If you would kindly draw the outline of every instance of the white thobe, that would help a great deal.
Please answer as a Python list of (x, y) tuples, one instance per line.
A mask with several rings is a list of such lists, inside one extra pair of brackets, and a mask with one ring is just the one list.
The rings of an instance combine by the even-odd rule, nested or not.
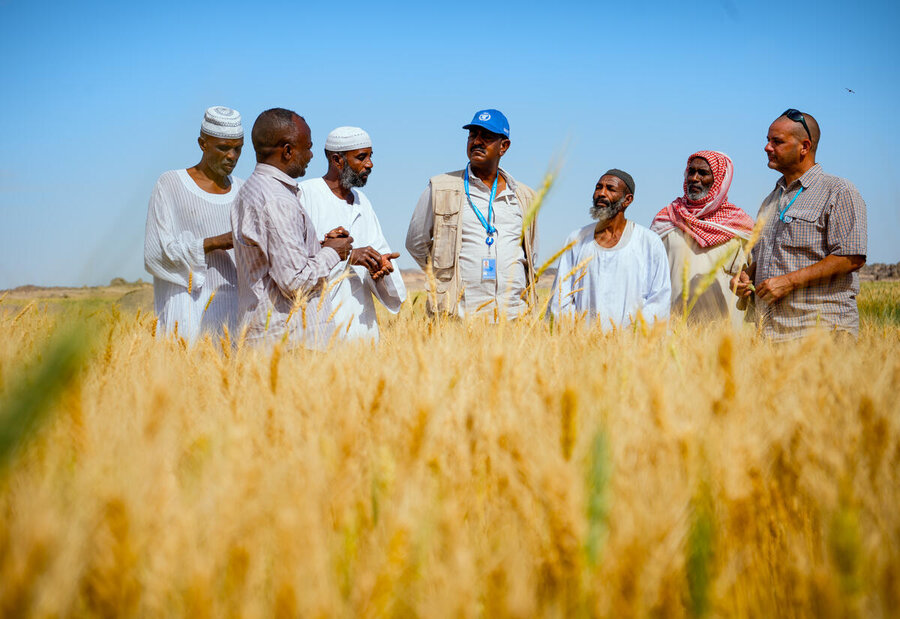
[[(569, 235), (565, 245), (575, 241), (575, 245), (560, 257), (557, 274), (551, 291), (552, 297), (548, 312), (557, 317), (564, 315), (585, 314), (589, 321), (598, 321), (602, 328), (627, 326), (633, 322), (639, 312), (648, 323), (669, 318), (671, 287), (666, 253), (659, 235), (629, 220), (622, 236), (613, 248), (602, 248), (594, 239), (595, 224), (590, 224)], [(584, 267), (572, 273), (574, 267), (589, 259)]]
[[(733, 275), (739, 272), (746, 262), (740, 238), (736, 237), (727, 243), (711, 247), (702, 247), (686, 233), (676, 228), (665, 233), (662, 238), (667, 253), (671, 276), (672, 295), (671, 306), (673, 313), (680, 313), (684, 304), (686, 295), (688, 304), (695, 303), (691, 313), (691, 320), (705, 322), (718, 319), (728, 319), (734, 327), (740, 328), (744, 320), (744, 311), (738, 308), (738, 299), (730, 289), (730, 281)], [(694, 297), (700, 283), (715, 268), (716, 275), (710, 286), (694, 301)], [(684, 289), (685, 280), (688, 284), (688, 290)]]
[(178, 333), (189, 341), (194, 342), (203, 330), (221, 334), (223, 324), (234, 334), (237, 326), (238, 301), (237, 294), (237, 277), (232, 250), (216, 250), (206, 254), (203, 249), (204, 239), (231, 231), (230, 209), (243, 181), (232, 176), (230, 192), (223, 194), (214, 194), (203, 191), (183, 168), (166, 172), (159, 177), (150, 199), (146, 225), (144, 254), (146, 270), (154, 277), (154, 307), (159, 321), (157, 332), (164, 335), (173, 332), (177, 323)]
[[(367, 268), (360, 265), (350, 265), (346, 259), (333, 268), (329, 276), (329, 293), (334, 315), (332, 320), (338, 334), (347, 339), (366, 338), (378, 341), (379, 334), (373, 295), (392, 313), (397, 313), (407, 294), (399, 269), (377, 280), (373, 280)], [(351, 190), (355, 199), (351, 205), (335, 195), (321, 177), (300, 183), (300, 200), (310, 217), (320, 238), (339, 225), (348, 230), (356, 248), (370, 246), (381, 254), (392, 253), (370, 202), (363, 192), (355, 188)], [(346, 273), (346, 277), (335, 284), (334, 282)]]

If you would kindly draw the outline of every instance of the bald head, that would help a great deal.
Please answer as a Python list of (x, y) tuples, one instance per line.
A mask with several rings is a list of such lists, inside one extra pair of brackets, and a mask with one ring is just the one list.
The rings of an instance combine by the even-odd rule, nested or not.
[(790, 132), (800, 141), (809, 139), (811, 143), (810, 150), (815, 154), (820, 138), (820, 131), (819, 126), (815, 118), (810, 113), (802, 112), (803, 117), (809, 130), (809, 135), (802, 122), (793, 120), (785, 115), (780, 116), (778, 120), (785, 120), (791, 123), (790, 128)]

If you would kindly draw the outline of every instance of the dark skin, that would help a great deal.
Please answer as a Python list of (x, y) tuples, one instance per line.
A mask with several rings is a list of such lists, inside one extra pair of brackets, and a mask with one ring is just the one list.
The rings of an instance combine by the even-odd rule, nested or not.
[[(233, 139), (218, 138), (201, 133), (197, 140), (203, 155), (200, 162), (186, 171), (201, 190), (213, 194), (227, 194), (231, 189), (231, 181), (230, 177), (239, 159), (244, 142), (243, 138)], [(227, 250), (233, 248), (233, 237), (231, 231), (204, 239), (203, 247), (206, 254), (217, 250)]]
[[(768, 159), (768, 166), (784, 174), (786, 186), (789, 186), (815, 165), (815, 155), (820, 133), (817, 122), (811, 115), (804, 115), (812, 135), (808, 135), (802, 124), (782, 116), (770, 125), (765, 149)], [(755, 295), (770, 304), (778, 302), (793, 292), (816, 282), (855, 271), (865, 265), (865, 257), (860, 255), (845, 256), (829, 255), (809, 267), (767, 279), (756, 286)], [(754, 293), (752, 281), (755, 277), (755, 264), (739, 272), (731, 281), (731, 287), (739, 298), (745, 298)]]
[[(467, 155), (469, 159), (471, 172), (489, 187), (493, 185), (494, 180), (498, 177), (500, 160), (510, 147), (511, 141), (505, 136), (491, 132), (481, 127), (476, 126), (469, 129), (467, 144)], [(506, 187), (506, 181), (501, 174), (497, 182), (497, 193), (502, 192)]]
[[(271, 151), (264, 157), (257, 156), (258, 162), (268, 164), (282, 171), (292, 178), (302, 177), (309, 162), (313, 158), (311, 134), (310, 129), (304, 119), (295, 115), (292, 130), (281, 136), (281, 146)], [(346, 259), (352, 248), (352, 238), (347, 230), (342, 227), (338, 227), (325, 235), (325, 239), (321, 243), (323, 247), (330, 247), (337, 252), (341, 260)]]
[(695, 157), (689, 162), (685, 176), (687, 187), (688, 198), (692, 200), (700, 200), (707, 195), (714, 182), (714, 176), (707, 160), (701, 157)]
[[(354, 203), (354, 196), (351, 189), (343, 187), (340, 182), (341, 172), (346, 166), (367, 179), (374, 166), (372, 159), (373, 149), (368, 147), (339, 153), (328, 153), (328, 169), (323, 179), (334, 195), (350, 204)], [(391, 260), (399, 258), (400, 253), (381, 254), (370, 246), (355, 248), (351, 251), (349, 263), (364, 266), (369, 272), (372, 278), (377, 281), (395, 270)]]
[(616, 246), (621, 238), (626, 226), (625, 209), (633, 202), (633, 197), (624, 182), (616, 176), (610, 175), (604, 175), (597, 182), (593, 196), (594, 205), (607, 207), (623, 198), (622, 209), (615, 217), (607, 221), (599, 221), (595, 227), (594, 234), (594, 241), (603, 248), (611, 248)]

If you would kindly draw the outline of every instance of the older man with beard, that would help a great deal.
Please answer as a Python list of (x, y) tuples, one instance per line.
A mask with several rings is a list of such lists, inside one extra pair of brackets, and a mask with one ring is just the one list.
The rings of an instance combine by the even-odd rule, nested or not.
[(666, 253), (659, 236), (625, 218), (625, 210), (633, 201), (635, 185), (631, 175), (621, 170), (611, 169), (600, 178), (596, 185), (590, 214), (596, 222), (575, 231), (568, 237), (566, 245), (571, 245), (560, 258), (548, 313), (556, 318), (567, 315), (586, 315), (587, 321), (595, 321), (602, 326), (622, 327), (632, 323), (640, 313), (647, 322), (666, 320), (669, 316), (671, 289)]
[[(688, 158), (683, 181), (684, 194), (659, 211), (653, 221), (650, 229), (660, 235), (667, 252), (672, 286), (672, 312), (681, 312), (686, 302), (690, 310), (690, 317), (694, 322), (728, 318), (735, 327), (742, 325), (744, 314), (730, 289), (730, 279), (746, 265), (742, 242), (748, 239), (754, 224), (749, 215), (727, 200), (734, 172), (732, 160), (724, 153), (704, 150), (696, 152)], [(708, 281), (708, 273), (715, 277), (704, 290), (700, 290), (701, 282)]]
[(300, 183), (302, 204), (309, 214), (316, 230), (329, 230), (341, 227), (349, 231), (356, 245), (346, 261), (339, 262), (330, 272), (329, 294), (334, 313), (333, 321), (340, 336), (346, 339), (366, 338), (377, 341), (379, 337), (373, 294), (391, 313), (397, 313), (406, 297), (406, 289), (399, 270), (395, 270), (391, 261), (399, 257), (399, 253), (391, 252), (369, 199), (359, 188), (364, 187), (373, 168), (372, 155), (372, 142), (367, 132), (357, 127), (338, 127), (327, 136), (324, 151), (329, 166), (325, 176)]

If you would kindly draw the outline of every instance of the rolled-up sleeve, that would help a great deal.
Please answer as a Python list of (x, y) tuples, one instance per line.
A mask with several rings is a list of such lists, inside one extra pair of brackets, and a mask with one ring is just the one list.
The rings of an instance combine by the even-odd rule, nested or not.
[(420, 197), (418, 201), (409, 225), (406, 241), (406, 248), (410, 255), (424, 271), (432, 248), (434, 217), (431, 196), (431, 187), (430, 183)]
[(297, 207), (296, 202), (278, 199), (272, 201), (264, 211), (266, 215), (266, 232), (268, 248), (269, 272), (273, 280), (285, 296), (292, 298), (299, 291), (306, 291), (315, 287), (321, 279), (327, 277), (333, 267), (340, 262), (339, 255), (334, 249), (327, 247), (312, 252), (307, 246), (304, 231), (312, 225), (303, 210)]
[(838, 192), (833, 206), (828, 217), (827, 241), (828, 253), (833, 255), (850, 256), (858, 255), (865, 256), (867, 251), (867, 222), (866, 205), (856, 187), (848, 181), (844, 181), (844, 185)]

